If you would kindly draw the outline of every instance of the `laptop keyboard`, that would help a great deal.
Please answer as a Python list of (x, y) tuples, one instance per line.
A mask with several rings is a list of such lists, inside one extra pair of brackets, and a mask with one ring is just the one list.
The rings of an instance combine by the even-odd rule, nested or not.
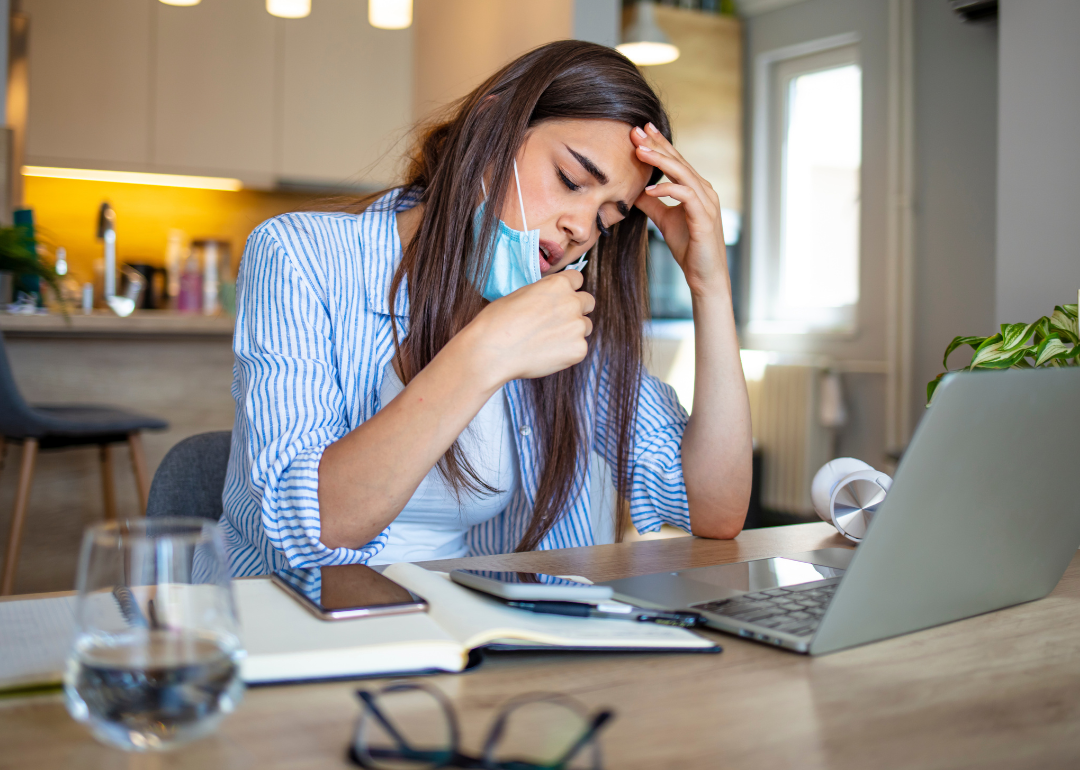
[(692, 609), (702, 610), (779, 632), (800, 636), (807, 636), (813, 633), (840, 581), (838, 577), (825, 580), (743, 594), (732, 598), (693, 605)]

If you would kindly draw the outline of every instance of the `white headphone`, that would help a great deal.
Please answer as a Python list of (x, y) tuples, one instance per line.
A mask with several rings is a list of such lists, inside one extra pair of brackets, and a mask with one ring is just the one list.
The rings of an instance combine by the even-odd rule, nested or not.
[(812, 482), (811, 497), (813, 505), (821, 519), (834, 525), (841, 534), (850, 540), (857, 543), (863, 539), (873, 517), (879, 508), (892, 484), (892, 478), (856, 458), (838, 458), (828, 463), (818, 471)]

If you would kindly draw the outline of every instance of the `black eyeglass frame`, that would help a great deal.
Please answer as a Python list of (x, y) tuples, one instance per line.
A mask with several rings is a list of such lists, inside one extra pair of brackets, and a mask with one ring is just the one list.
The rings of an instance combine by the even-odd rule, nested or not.
[[(356, 694), (364, 707), (398, 745), (394, 758), (427, 762), (431, 770), (443, 768), (460, 768), (480, 770), (562, 770), (589, 744), (594, 745), (596, 770), (601, 768), (599, 744), (594, 741), (599, 731), (615, 714), (613, 710), (603, 709), (587, 718), (585, 708), (577, 701), (559, 693), (532, 693), (516, 697), (504, 704), (488, 732), (482, 757), (474, 757), (460, 752), (460, 733), (456, 711), (453, 705), (440, 690), (422, 684), (404, 682), (392, 683), (376, 693), (357, 689)], [(495, 761), (491, 756), (504, 732), (508, 721), (516, 709), (529, 704), (544, 701), (555, 702), (578, 714), (587, 724), (586, 728), (561, 757), (552, 764), (538, 764), (521, 760)], [(418, 750), (411, 747), (405, 737), (377, 704), (377, 698), (382, 695), (410, 690), (422, 691), (429, 695), (438, 703), (446, 718), (450, 733), (448, 750), (435, 752)], [(360, 725), (359, 721), (347, 754), (349, 761), (360, 767), (379, 770), (379, 765), (369, 763), (357, 749)], [(375, 761), (368, 746), (364, 752), (370, 760)]]

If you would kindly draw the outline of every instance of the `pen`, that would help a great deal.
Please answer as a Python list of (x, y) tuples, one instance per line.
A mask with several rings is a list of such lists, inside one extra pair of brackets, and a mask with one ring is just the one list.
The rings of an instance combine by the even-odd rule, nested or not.
[(701, 618), (697, 613), (654, 610), (617, 602), (603, 603), (596, 606), (574, 602), (550, 601), (512, 601), (505, 602), (508, 606), (537, 613), (569, 616), (628, 620), (639, 622), (646, 622), (683, 627), (693, 627), (701, 623)]

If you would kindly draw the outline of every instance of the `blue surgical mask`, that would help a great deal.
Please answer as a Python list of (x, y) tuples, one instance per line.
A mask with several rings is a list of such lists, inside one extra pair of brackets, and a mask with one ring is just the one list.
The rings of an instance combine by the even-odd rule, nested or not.
[[(493, 301), (508, 295), (516, 290), (540, 280), (539, 250), (540, 230), (528, 230), (517, 168), (515, 160), (514, 171), (524, 231), (513, 230), (500, 219), (495, 233), (484, 256), (490, 260), (490, 269), (482, 294), (485, 299)], [(482, 181), (485, 198), (474, 214), (473, 232), (479, 236), (486, 204), (486, 187)], [(567, 268), (581, 270), (586, 263), (583, 257)], [(482, 257), (476, 265), (485, 264)]]

